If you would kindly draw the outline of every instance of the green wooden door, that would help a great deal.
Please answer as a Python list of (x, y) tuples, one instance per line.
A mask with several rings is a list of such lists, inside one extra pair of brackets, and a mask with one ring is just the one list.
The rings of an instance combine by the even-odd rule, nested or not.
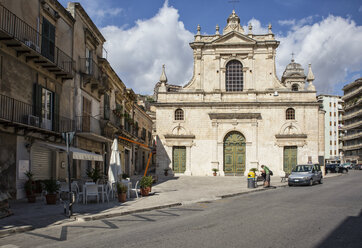
[(295, 166), (297, 163), (297, 147), (293, 146), (286, 146), (288, 147), (284, 147), (284, 159), (283, 166), (284, 172), (289, 173), (291, 173), (291, 171)]
[(245, 170), (245, 138), (238, 132), (232, 132), (227, 135), (226, 136), (224, 140), (224, 171), (225, 175), (243, 175), (243, 174)]
[(184, 173), (186, 169), (186, 148), (184, 147), (180, 147), (176, 146), (174, 147), (173, 148), (173, 169), (174, 173)]

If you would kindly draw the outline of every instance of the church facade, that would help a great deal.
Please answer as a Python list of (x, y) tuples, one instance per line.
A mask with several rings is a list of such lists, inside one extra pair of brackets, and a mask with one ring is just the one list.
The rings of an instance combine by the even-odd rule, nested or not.
[(194, 40), (190, 45), (193, 50), (194, 62), (193, 78), (182, 88), (168, 83), (164, 66), (160, 80), (155, 87), (156, 104), (157, 164), (156, 172), (160, 174), (168, 167), (175, 175), (188, 175), (203, 176), (212, 175), (213, 169), (217, 169), (219, 175), (246, 175), (252, 167), (259, 169), (262, 164), (266, 165), (277, 175), (285, 175), (295, 164), (306, 163), (317, 163), (323, 159), (324, 150), (324, 111), (320, 109), (313, 83), (314, 77), (310, 65), (307, 77), (302, 66), (293, 60), (286, 68), (280, 81), (276, 75), (275, 58), (279, 41), (275, 40), (270, 24), (266, 35), (254, 35), (250, 24), (246, 33), (240, 24), (240, 19), (233, 10), (227, 21), (227, 25), (221, 34), (217, 25), (215, 35), (201, 35), (199, 26)]

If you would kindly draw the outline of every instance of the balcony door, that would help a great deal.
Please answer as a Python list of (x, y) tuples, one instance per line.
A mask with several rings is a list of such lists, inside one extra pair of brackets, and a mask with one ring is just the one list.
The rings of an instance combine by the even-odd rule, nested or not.
[(49, 130), (52, 130), (53, 112), (53, 92), (50, 91), (44, 88), (42, 88), (42, 127)]
[(90, 75), (93, 74), (92, 61), (93, 53), (92, 55), (92, 50), (91, 50), (88, 48), (86, 48), (86, 55), (85, 53), (86, 59), (85, 63), (86, 69), (86, 74)]
[(82, 132), (90, 132), (90, 128), (91, 114), (91, 100), (86, 99), (88, 98), (83, 97), (83, 102), (82, 125)]
[(42, 29), (42, 38), (41, 51), (42, 55), (49, 59), (50, 61), (54, 62), (55, 56), (55, 26), (50, 23), (47, 19), (43, 18)]

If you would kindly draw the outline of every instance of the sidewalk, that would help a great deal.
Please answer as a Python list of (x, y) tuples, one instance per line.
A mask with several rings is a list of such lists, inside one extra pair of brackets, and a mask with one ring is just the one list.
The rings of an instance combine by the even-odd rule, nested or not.
[[(247, 188), (247, 177), (198, 177), (194, 176), (170, 177), (165, 177), (159, 178), (158, 183), (152, 187), (152, 195), (145, 197), (133, 198), (124, 203), (120, 203), (116, 200), (99, 204), (95, 203), (84, 204), (78, 203), (73, 206), (74, 216), (70, 219), (65, 216), (63, 204), (59, 203), (55, 205), (47, 205), (38, 198), (36, 203), (27, 203), (26, 199), (20, 201), (10, 202), (11, 210), (15, 215), (0, 219), (0, 238), (14, 233), (27, 231), (52, 225), (58, 225), (65, 224), (77, 221), (87, 221), (147, 211), (181, 205), (185, 205), (200, 202), (209, 201), (262, 190), (268, 190), (262, 187), (262, 182), (258, 182), (259, 187), (251, 189)], [(288, 186), (286, 182), (280, 182), (280, 177), (276, 176), (271, 176), (271, 185), (277, 187), (281, 187)], [(325, 178), (337, 176), (339, 174), (329, 174)]]

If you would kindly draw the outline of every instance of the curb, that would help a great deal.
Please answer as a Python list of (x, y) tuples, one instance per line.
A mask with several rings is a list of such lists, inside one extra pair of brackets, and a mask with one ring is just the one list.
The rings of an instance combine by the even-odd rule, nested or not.
[(92, 216), (82, 217), (76, 217), (75, 220), (80, 222), (84, 221), (88, 221), (97, 220), (108, 218), (132, 214), (137, 213), (150, 211), (158, 209), (168, 208), (177, 206), (181, 206), (183, 204), (180, 202), (176, 203), (163, 205), (147, 208), (140, 209), (113, 213), (96, 215)]
[(25, 225), (27, 226), (23, 226), (11, 228), (3, 230), (0, 230), (0, 238), (1, 238), (18, 233), (20, 233), (32, 230), (34, 229), (34, 227), (30, 225)]

